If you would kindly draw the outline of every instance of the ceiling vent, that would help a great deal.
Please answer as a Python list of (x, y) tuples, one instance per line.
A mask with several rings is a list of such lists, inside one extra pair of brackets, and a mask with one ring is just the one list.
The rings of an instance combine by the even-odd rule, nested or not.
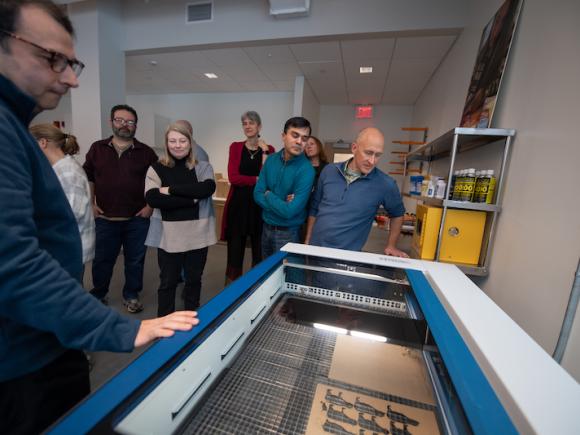
[(276, 18), (280, 18), (303, 17), (309, 15), (310, 5), (310, 0), (269, 0), (270, 8), (270, 14)]
[(188, 23), (210, 21), (212, 20), (213, 12), (213, 2), (209, 1), (205, 1), (207, 2), (189, 3), (186, 6), (186, 22)]

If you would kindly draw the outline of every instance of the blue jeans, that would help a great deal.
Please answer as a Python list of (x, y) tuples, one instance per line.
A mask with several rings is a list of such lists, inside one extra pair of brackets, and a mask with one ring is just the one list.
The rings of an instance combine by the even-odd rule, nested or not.
[(264, 222), (261, 241), (262, 245), (262, 256), (264, 259), (279, 251), (285, 244), (292, 242), (299, 243), (300, 241), (300, 226), (292, 227), (278, 227), (270, 225)]
[(125, 283), (123, 289), (123, 296), (125, 300), (138, 298), (139, 293), (142, 289), (144, 264), (146, 250), (145, 241), (149, 226), (149, 219), (138, 217), (134, 217), (125, 221), (112, 221), (101, 218), (96, 218), (96, 236), (95, 257), (92, 264), (93, 286), (91, 293), (99, 299), (103, 299), (108, 292), (113, 270), (122, 245), (123, 248), (124, 260)]

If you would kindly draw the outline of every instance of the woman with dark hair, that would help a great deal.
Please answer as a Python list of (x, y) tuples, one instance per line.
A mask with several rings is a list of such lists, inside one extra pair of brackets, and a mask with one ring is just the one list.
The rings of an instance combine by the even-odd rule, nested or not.
[(224, 208), (221, 233), (221, 240), (227, 240), (228, 248), (226, 274), (226, 284), (238, 278), (243, 273), (243, 262), (247, 237), (250, 236), (252, 251), (252, 265), (255, 265), (261, 261), (262, 208), (254, 201), (253, 192), (263, 163), (269, 154), (275, 151), (271, 145), (267, 145), (260, 137), (261, 125), (261, 119), (258, 113), (254, 111), (246, 111), (241, 117), (243, 130), (246, 140), (231, 143), (229, 151), (228, 176), (231, 187)]
[(77, 222), (82, 244), (82, 260), (84, 264), (93, 259), (95, 251), (95, 225), (92, 208), (91, 196), (89, 184), (84, 170), (72, 156), (78, 153), (80, 148), (74, 136), (63, 132), (52, 124), (38, 124), (30, 127), (30, 131), (38, 143), (41, 149), (51, 164), (57, 176), (70, 205)]
[(304, 151), (306, 155), (309, 159), (312, 165), (315, 170), (315, 177), (313, 187), (313, 191), (317, 185), (318, 179), (323, 168), (328, 164), (328, 160), (321, 142), (319, 139), (311, 135), (308, 140)]
[(158, 316), (164, 316), (175, 311), (175, 291), (183, 269), (185, 272), (185, 282), (183, 290), (184, 306), (185, 310), (195, 310), (200, 306), (201, 280), (207, 257), (208, 247), (216, 243), (215, 228), (215, 219), (211, 197), (216, 187), (212, 166), (207, 162), (196, 161), (192, 148), (191, 132), (180, 123), (173, 123), (167, 129), (165, 136), (165, 155), (150, 167), (147, 173), (145, 183), (145, 197), (149, 205), (160, 210), (162, 221), (162, 233), (158, 251), (158, 262), (160, 269), (160, 285), (158, 291)]
[[(324, 151), (322, 142), (316, 136), (310, 136), (305, 147), (304, 152), (310, 161), (315, 171), (315, 175), (311, 193), (308, 201), (307, 208), (308, 212), (310, 209), (310, 205), (316, 189), (321, 172), (328, 163), (328, 159)], [(306, 234), (306, 222), (301, 228), (301, 237), (304, 241)]]

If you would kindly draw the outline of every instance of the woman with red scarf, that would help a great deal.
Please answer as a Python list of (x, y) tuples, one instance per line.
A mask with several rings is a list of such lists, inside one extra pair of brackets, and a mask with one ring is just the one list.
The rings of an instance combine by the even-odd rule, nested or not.
[(250, 237), (252, 252), (252, 267), (262, 260), (261, 251), (262, 210), (253, 198), (253, 191), (263, 164), (269, 154), (275, 151), (271, 145), (267, 145), (260, 137), (261, 119), (258, 113), (254, 111), (248, 111), (243, 114), (241, 118), (243, 130), (246, 140), (232, 143), (229, 151), (228, 176), (231, 186), (224, 209), (221, 234), (221, 240), (227, 240), (228, 254), (227, 252), (226, 284), (238, 278), (243, 272), (243, 262), (247, 237)]

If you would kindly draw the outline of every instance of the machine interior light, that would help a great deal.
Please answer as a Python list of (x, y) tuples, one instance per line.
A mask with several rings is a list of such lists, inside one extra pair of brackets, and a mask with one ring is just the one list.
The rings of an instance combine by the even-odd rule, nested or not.
[(340, 334), (346, 335), (348, 332), (346, 329), (333, 326), (319, 323), (314, 323), (313, 326), (317, 329), (319, 329), (334, 332)]
[(384, 343), (388, 341), (386, 337), (368, 333), (357, 331), (350, 331), (350, 335), (354, 337), (365, 339), (373, 341), (382, 342)]
[(214, 73), (204, 73), (204, 75), (208, 78), (212, 79), (216, 79), (219, 77)]

